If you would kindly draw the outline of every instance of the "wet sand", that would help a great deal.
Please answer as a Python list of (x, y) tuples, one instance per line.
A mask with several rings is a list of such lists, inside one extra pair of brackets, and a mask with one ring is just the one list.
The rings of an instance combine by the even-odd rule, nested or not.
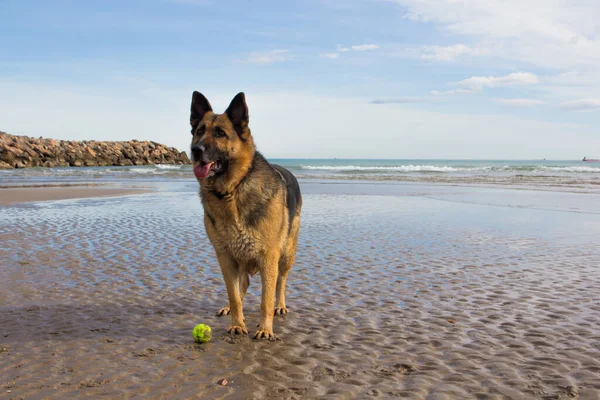
[(19, 203), (71, 199), (82, 198), (115, 196), (144, 193), (149, 190), (126, 189), (87, 185), (83, 186), (75, 185), (66, 185), (62, 186), (54, 185), (47, 185), (36, 187), (4, 187), (0, 188), (0, 207)]
[[(386, 190), (365, 186), (304, 185), (303, 219), (297, 261), (289, 279), (288, 315), (275, 318), (275, 331), (283, 339), (278, 342), (255, 342), (249, 337), (230, 337), (225, 333), (230, 320), (214, 316), (226, 302), (225, 287), (202, 225), (200, 201), (191, 189), (150, 195), (27, 204), (0, 209), (0, 398), (48, 399), (145, 396), (151, 398), (306, 398), (525, 399), (600, 398), (600, 202), (584, 195), (412, 187), (378, 196)], [(259, 320), (260, 282), (253, 278), (245, 304), (249, 329)], [(193, 343), (190, 330), (200, 322), (213, 327), (213, 341), (202, 345)], [(225, 387), (216, 384), (221, 377), (230, 381)]]

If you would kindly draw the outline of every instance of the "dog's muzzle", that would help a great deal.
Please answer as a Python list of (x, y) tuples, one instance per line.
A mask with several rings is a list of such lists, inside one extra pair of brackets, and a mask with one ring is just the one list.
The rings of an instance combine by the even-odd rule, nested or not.
[(193, 145), (191, 148), (192, 157), (194, 161), (198, 162), (202, 161), (202, 157), (206, 150), (204, 145)]

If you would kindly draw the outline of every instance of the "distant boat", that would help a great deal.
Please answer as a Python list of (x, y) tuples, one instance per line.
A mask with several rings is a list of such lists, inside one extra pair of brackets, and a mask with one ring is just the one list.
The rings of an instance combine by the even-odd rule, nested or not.
[(586, 157), (584, 157), (582, 161), (585, 162), (600, 162), (600, 159), (589, 159)]

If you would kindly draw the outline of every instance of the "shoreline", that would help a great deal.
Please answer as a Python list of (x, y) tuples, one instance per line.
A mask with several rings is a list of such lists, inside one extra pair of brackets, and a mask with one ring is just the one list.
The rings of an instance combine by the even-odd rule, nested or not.
[(89, 185), (73, 184), (62, 184), (60, 185), (42, 185), (20, 186), (8, 186), (0, 187), (0, 207), (9, 206), (33, 202), (51, 201), (103, 197), (110, 197), (150, 193), (151, 189), (130, 189), (111, 187), (105, 185), (93, 184)]
[[(534, 186), (528, 187), (497, 185), (436, 183), (420, 182), (400, 182), (367, 180), (303, 179), (299, 177), (302, 194), (359, 195), (366, 194), (380, 196), (414, 196), (474, 205), (500, 206), (557, 211), (582, 212), (588, 214), (599, 214), (600, 210), (595, 204), (600, 191), (560, 187), (544, 187)], [(29, 202), (121, 196), (167, 191), (186, 192), (190, 191), (197, 193), (197, 183), (195, 179), (183, 180), (172, 179), (160, 180), (144, 180), (130, 179), (126, 186), (124, 180), (115, 180), (100, 182), (85, 181), (81, 182), (63, 180), (43, 183), (39, 182), (25, 183), (19, 182), (0, 184), (0, 207), (13, 206)]]

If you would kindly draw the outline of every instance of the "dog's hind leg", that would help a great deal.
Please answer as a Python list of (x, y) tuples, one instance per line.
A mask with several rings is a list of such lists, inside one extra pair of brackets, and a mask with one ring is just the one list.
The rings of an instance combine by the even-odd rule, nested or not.
[(286, 285), (287, 277), (294, 263), (295, 256), (296, 255), (293, 254), (282, 257), (279, 262), (279, 275), (277, 280), (276, 293), (276, 300), (274, 312), (274, 315), (282, 315), (287, 314), (289, 310), (286, 306), (285, 295), (286, 289)]
[(274, 252), (272, 252), (264, 257), (260, 270), (262, 287), (261, 302), (261, 316), (259, 326), (254, 338), (256, 339), (260, 339), (264, 338), (270, 340), (275, 340), (277, 339), (273, 332), (273, 324), (275, 296), (275, 292), (278, 276), (279, 254)]
[(282, 315), (287, 314), (289, 310), (286, 306), (286, 302), (285, 298), (287, 277), (295, 261), (295, 257), (299, 228), (299, 217), (294, 219), (288, 242), (285, 247), (285, 252), (281, 257), (279, 263), (279, 272), (276, 290), (276, 300), (274, 312), (274, 315)]
[(245, 325), (243, 311), (241, 288), (240, 282), (243, 280), (240, 278), (241, 272), (237, 263), (229, 255), (221, 254), (218, 257), (219, 262), (225, 282), (229, 300), (229, 305), (232, 322), (231, 326), (228, 329), (228, 333), (233, 334), (247, 334), (248, 332)]

